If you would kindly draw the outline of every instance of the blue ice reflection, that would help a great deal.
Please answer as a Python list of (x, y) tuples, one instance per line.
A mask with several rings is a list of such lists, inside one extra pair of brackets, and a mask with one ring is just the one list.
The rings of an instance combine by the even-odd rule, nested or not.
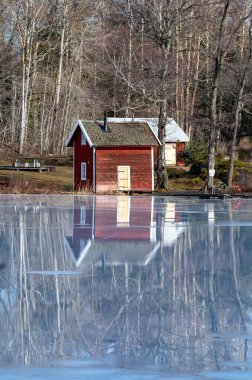
[(65, 375), (75, 372), (75, 379), (88, 367), (90, 379), (97, 379), (106, 369), (113, 379), (123, 379), (123, 369), (134, 379), (149, 378), (227, 379), (252, 377), (251, 361), (252, 313), (252, 254), (252, 201), (244, 199), (214, 200), (201, 200), (194, 198), (103, 196), (0, 196), (0, 345), (1, 378), (7, 379), (7, 373), (15, 378), (16, 368), (23, 368), (24, 377), (34, 373), (42, 375), (44, 368), (54, 367), (55, 374), (64, 366)]

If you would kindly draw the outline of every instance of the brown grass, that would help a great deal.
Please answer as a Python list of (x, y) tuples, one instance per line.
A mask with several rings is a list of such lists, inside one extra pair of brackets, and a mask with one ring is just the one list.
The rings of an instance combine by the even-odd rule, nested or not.
[(175, 191), (197, 191), (195, 190), (201, 191), (204, 186), (205, 182), (201, 179), (192, 175), (186, 175), (185, 177), (175, 178), (168, 179), (168, 190)]
[(60, 166), (53, 171), (47, 172), (32, 172), (12, 171), (0, 170), (0, 193), (33, 193), (37, 194), (54, 193), (64, 193), (72, 191), (73, 176), (73, 172), (72, 168), (68, 167)]
[[(57, 166), (54, 171), (40, 173), (36, 172), (9, 171), (3, 170), (0, 171), (0, 193), (27, 194), (54, 194), (69, 193), (73, 192), (73, 171), (71, 167), (67, 166)], [(184, 177), (169, 179), (169, 190), (174, 191), (186, 191), (199, 190), (203, 188), (205, 182), (196, 180), (194, 176), (187, 175)], [(90, 193), (90, 191), (84, 189), (78, 193)]]

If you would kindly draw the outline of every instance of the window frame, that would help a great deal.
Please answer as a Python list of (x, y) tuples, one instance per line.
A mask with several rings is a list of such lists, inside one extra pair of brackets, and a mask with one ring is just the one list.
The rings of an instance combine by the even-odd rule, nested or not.
[(81, 206), (80, 209), (80, 224), (82, 225), (86, 225), (86, 208), (85, 206)]
[(86, 141), (87, 141), (85, 134), (81, 131), (81, 145), (86, 145)]
[[(87, 171), (86, 162), (81, 162), (81, 180), (84, 181), (87, 179)], [(83, 175), (84, 174), (86, 175)]]

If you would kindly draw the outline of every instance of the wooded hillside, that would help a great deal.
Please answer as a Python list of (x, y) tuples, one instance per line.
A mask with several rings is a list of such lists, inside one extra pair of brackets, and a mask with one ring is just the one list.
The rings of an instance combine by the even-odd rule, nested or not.
[[(111, 116), (159, 116), (159, 138), (163, 140), (165, 117), (173, 117), (192, 138), (209, 143), (209, 168), (214, 168), (214, 158), (217, 146), (222, 144), (228, 147), (228, 151), (234, 153), (239, 137), (252, 134), (251, 121), (252, 108), (251, 59), (251, 0), (245, 0), (119, 0), (1, 0), (0, 8), (0, 142), (14, 148), (21, 153), (28, 151), (43, 154), (64, 152), (66, 137), (75, 119), (101, 118), (105, 108)], [(161, 148), (159, 158), (161, 168), (163, 152)]]

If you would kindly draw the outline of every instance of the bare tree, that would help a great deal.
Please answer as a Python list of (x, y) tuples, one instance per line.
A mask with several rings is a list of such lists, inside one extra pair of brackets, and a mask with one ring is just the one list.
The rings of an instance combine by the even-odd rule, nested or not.
[(232, 186), (234, 167), (235, 156), (237, 144), (237, 134), (239, 129), (241, 125), (241, 113), (243, 109), (244, 105), (244, 91), (252, 58), (252, 22), (251, 20), (248, 29), (248, 44), (247, 51), (248, 51), (244, 66), (241, 71), (238, 75), (238, 83), (237, 87), (239, 88), (235, 111), (235, 116), (233, 133), (233, 137), (231, 145), (230, 159), (228, 177), (228, 185), (229, 189)]
[(17, 30), (17, 35), (19, 43), (20, 54), (22, 66), (21, 102), (20, 140), (19, 150), (22, 154), (27, 134), (27, 127), (29, 116), (29, 104), (32, 91), (32, 81), (35, 70), (38, 46), (37, 40), (38, 33), (40, 26), (41, 19), (45, 10), (44, 2), (38, 3), (33, 0), (24, 1), (22, 0), (17, 0), (13, 5), (13, 16), (15, 19), (15, 23)]
[(214, 62), (212, 81), (212, 89), (210, 109), (210, 136), (208, 148), (208, 188), (213, 188), (214, 179), (214, 175), (210, 175), (210, 171), (215, 170), (215, 152), (216, 148), (217, 126), (217, 99), (220, 79), (222, 71), (225, 55), (227, 52), (224, 48), (224, 36), (229, 7), (230, 7), (231, 0), (224, 0), (223, 3), (223, 7), (221, 11), (220, 21), (219, 28), (216, 41), (216, 52), (213, 58)]
[(138, 83), (133, 83), (133, 79), (123, 73), (117, 65), (117, 72), (127, 83), (131, 88), (133, 93), (142, 95), (146, 101), (157, 105), (159, 114), (158, 131), (158, 135), (161, 145), (158, 149), (157, 166), (157, 182), (156, 184), (158, 188), (167, 188), (168, 184), (165, 162), (165, 127), (167, 119), (167, 110), (169, 94), (169, 77), (171, 68), (173, 65), (170, 53), (172, 41), (180, 29), (179, 27), (180, 23), (187, 22), (190, 17), (190, 12), (195, 5), (191, 0), (175, 1), (156, 0), (145, 2), (138, 0), (132, 0), (130, 9), (127, 13), (124, 2), (116, 3), (116, 7), (120, 9), (121, 14), (130, 24), (132, 29), (141, 39), (144, 35), (145, 41), (148, 41), (155, 55), (150, 59), (145, 61), (145, 65), (148, 61), (148, 67), (144, 66), (144, 75), (138, 77)]
[(242, 11), (240, 17), (233, 18), (233, 13), (239, 9), (240, 2), (235, 0), (225, 0), (219, 5), (217, 2), (217, 7), (221, 6), (219, 14), (219, 24), (217, 28), (217, 33), (215, 43), (215, 52), (213, 56), (213, 68), (211, 80), (210, 114), (209, 118), (210, 122), (210, 132), (208, 148), (208, 189), (213, 189), (214, 183), (215, 156), (217, 141), (219, 134), (220, 126), (218, 122), (218, 96), (220, 81), (226, 57), (237, 34), (243, 25), (244, 21), (250, 17), (251, 13), (251, 5), (248, 11), (246, 6)]

